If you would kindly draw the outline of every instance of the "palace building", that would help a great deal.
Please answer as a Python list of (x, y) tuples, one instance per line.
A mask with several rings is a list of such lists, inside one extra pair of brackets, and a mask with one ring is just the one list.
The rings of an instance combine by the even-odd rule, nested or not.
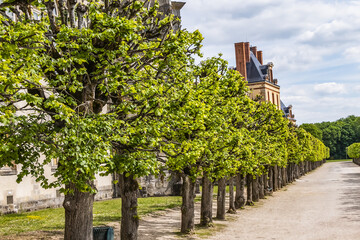
[(265, 101), (270, 102), (277, 106), (278, 109), (283, 111), (285, 118), (289, 119), (292, 123), (296, 123), (295, 117), (292, 112), (292, 105), (287, 106), (281, 101), (280, 96), (280, 87), (278, 84), (278, 80), (274, 77), (273, 72), (273, 68), (274, 64), (270, 62), (266, 64), (263, 64), (263, 51), (258, 51), (256, 46), (250, 46), (250, 42), (240, 42), (235, 44), (236, 69), (245, 79), (248, 83), (248, 87), (250, 88), (250, 97), (253, 99), (260, 99), (260, 101)]

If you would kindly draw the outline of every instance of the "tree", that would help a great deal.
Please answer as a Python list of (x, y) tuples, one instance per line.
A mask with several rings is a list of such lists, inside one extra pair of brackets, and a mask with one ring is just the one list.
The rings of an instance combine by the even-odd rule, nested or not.
[(347, 149), (347, 152), (349, 157), (354, 159), (359, 158), (360, 158), (360, 143), (355, 143), (351, 144)]
[[(178, 78), (175, 73), (168, 75), (170, 71), (180, 69), (192, 64), (188, 60), (189, 55), (198, 52), (201, 37), (200, 33), (174, 33), (171, 27), (179, 21), (170, 16), (164, 16), (157, 11), (158, 4), (151, 5), (149, 1), (123, 0), (98, 2), (50, 1), (5, 1), (0, 6), (0, 35), (1, 73), (0, 100), (1, 140), (3, 144), (1, 151), (1, 165), (14, 163), (24, 165), (18, 179), (31, 173), (44, 187), (65, 186), (62, 190), (65, 194), (65, 239), (92, 239), (92, 203), (96, 189), (93, 182), (96, 173), (110, 173), (116, 171), (123, 174), (123, 186), (127, 186), (126, 180), (131, 182), (128, 192), (134, 192), (137, 186), (134, 180), (137, 176), (156, 172), (158, 164), (155, 160), (156, 138), (156, 127), (153, 123), (161, 114), (162, 108), (161, 104), (167, 101), (166, 95), (168, 90), (177, 86)], [(49, 183), (43, 173), (43, 165), (48, 163), (53, 158), (58, 158), (59, 165), (55, 174), (57, 181)], [(33, 9), (38, 9), (41, 13), (41, 19), (34, 19)], [(9, 11), (16, 15), (17, 22), (6, 15)], [(38, 160), (43, 154), (45, 161)], [(28, 112), (20, 117), (19, 112)], [(128, 207), (137, 206), (131, 203)], [(174, 76), (176, 81), (170, 82)]]
[(322, 141), (322, 132), (317, 125), (313, 124), (307, 124), (305, 123), (303, 124), (299, 127), (304, 129), (315, 137)]

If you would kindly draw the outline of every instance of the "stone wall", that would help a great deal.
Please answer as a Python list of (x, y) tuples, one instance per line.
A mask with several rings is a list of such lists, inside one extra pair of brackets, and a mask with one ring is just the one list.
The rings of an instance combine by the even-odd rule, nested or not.
[(360, 158), (356, 158), (352, 160), (354, 161), (353, 162), (358, 165), (360, 166)]

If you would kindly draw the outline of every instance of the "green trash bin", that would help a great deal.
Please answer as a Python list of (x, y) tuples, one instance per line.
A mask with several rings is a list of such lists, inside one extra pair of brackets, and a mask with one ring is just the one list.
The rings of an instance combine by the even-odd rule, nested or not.
[(114, 232), (113, 228), (105, 226), (103, 227), (94, 227), (93, 230), (93, 240), (114, 240)]

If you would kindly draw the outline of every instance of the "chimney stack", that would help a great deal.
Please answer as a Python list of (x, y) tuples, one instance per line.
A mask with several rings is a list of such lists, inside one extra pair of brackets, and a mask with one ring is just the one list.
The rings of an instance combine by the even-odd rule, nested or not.
[(250, 62), (250, 43), (249, 42), (245, 42), (245, 56), (246, 62)]
[(257, 47), (255, 46), (253, 47), (250, 48), (250, 49), (252, 53), (253, 53), (256, 58), (257, 58)]
[(263, 52), (261, 51), (257, 51), (257, 58), (261, 65), (263, 65)]
[(235, 47), (236, 63), (236, 68), (239, 73), (243, 76), (246, 81), (247, 79), (246, 64), (249, 60), (250, 54), (249, 56), (249, 51), (247, 51), (247, 49), (249, 50), (249, 43), (241, 42), (239, 43), (235, 43)]

